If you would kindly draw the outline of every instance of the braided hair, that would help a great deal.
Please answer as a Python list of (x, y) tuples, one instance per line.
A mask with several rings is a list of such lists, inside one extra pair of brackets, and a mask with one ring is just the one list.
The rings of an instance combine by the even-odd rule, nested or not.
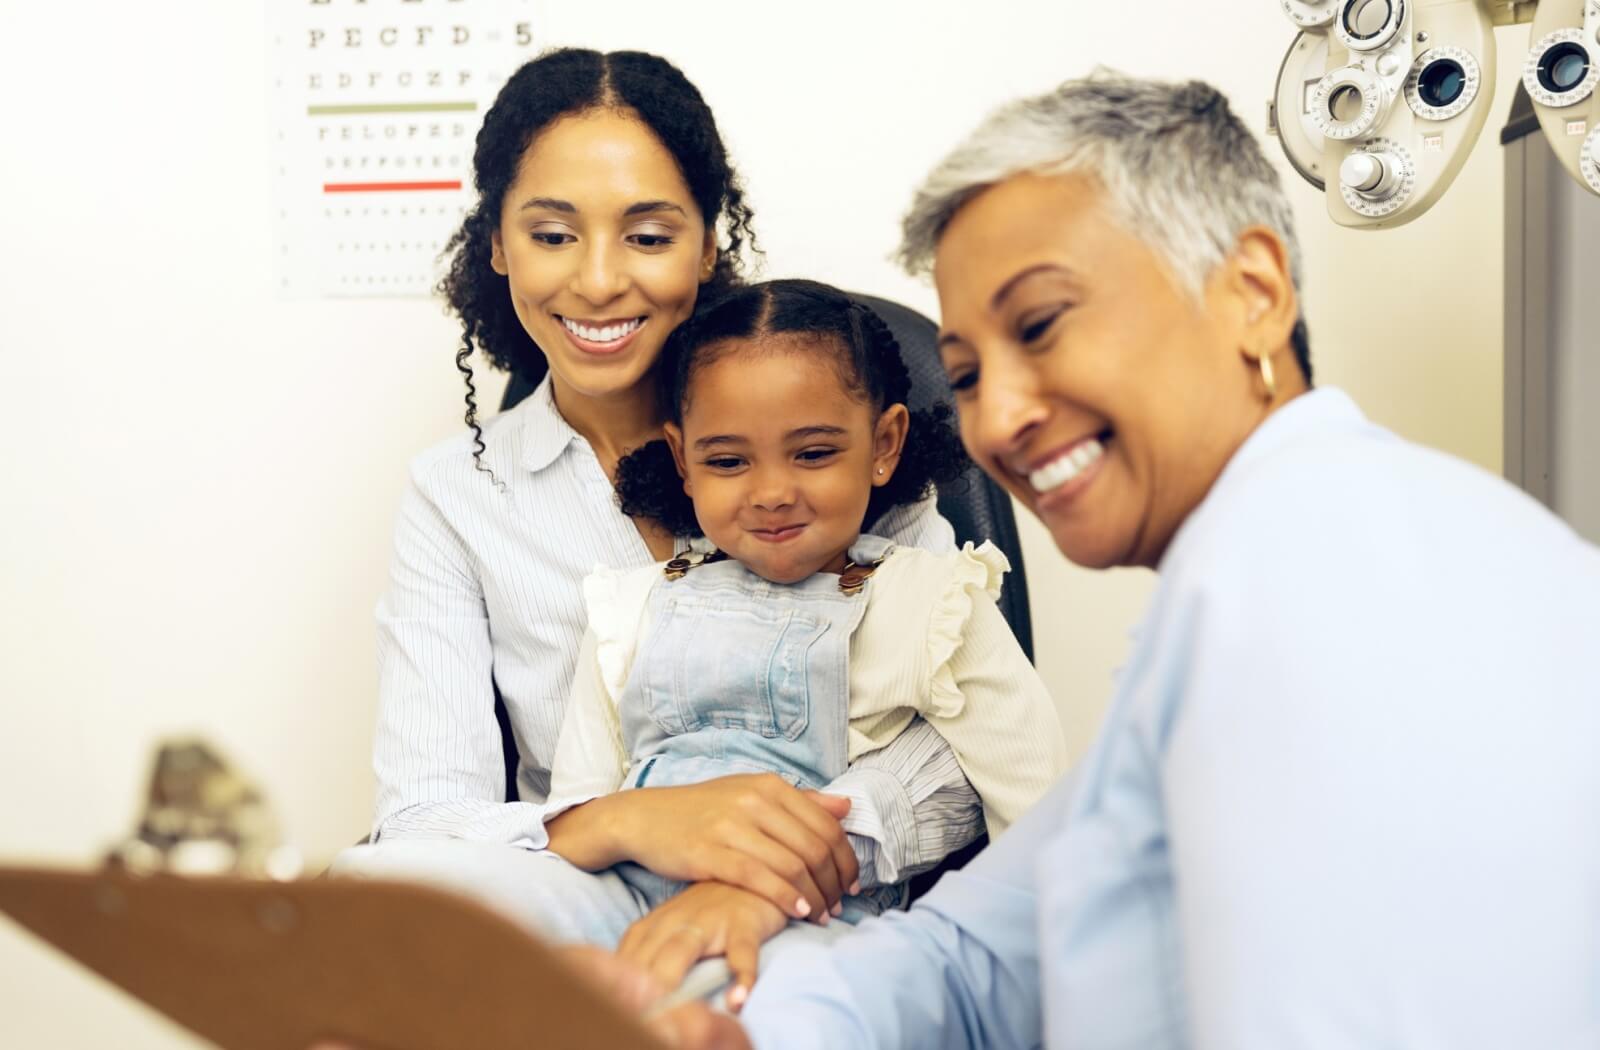
[[(660, 402), (668, 419), (681, 426), (696, 374), (712, 363), (768, 337), (782, 335), (804, 336), (801, 346), (830, 355), (845, 389), (880, 414), (894, 404), (907, 404), (912, 384), (895, 336), (877, 313), (835, 288), (814, 281), (790, 279), (743, 286), (701, 306), (668, 340), (656, 372)], [(863, 524), (875, 522), (891, 509), (926, 498), (934, 485), (956, 480), (970, 464), (958, 438), (949, 406), (941, 403), (910, 413), (910, 425), (898, 465), (886, 483), (873, 489)], [(653, 520), (680, 537), (703, 534), (667, 443), (657, 439), (623, 457), (615, 472), (618, 501), (624, 514)]]
[(446, 246), (450, 266), (438, 289), (461, 321), (462, 332), (455, 359), (467, 387), (465, 420), (476, 438), (474, 458), (479, 469), (487, 471), (480, 457), (485, 448), (477, 418), (476, 389), (468, 359), (476, 346), (494, 367), (538, 382), (548, 370), (547, 360), (515, 314), (506, 277), (491, 269), (492, 233), (499, 227), (504, 199), (529, 144), (546, 128), (562, 117), (605, 108), (627, 112), (647, 125), (674, 158), (708, 229), (715, 229), (722, 219), (722, 234), (712, 275), (701, 287), (701, 295), (723, 292), (741, 282), (744, 247), (754, 247), (751, 212), (709, 107), (693, 84), (673, 64), (656, 55), (633, 51), (610, 52), (565, 48), (548, 52), (522, 66), (499, 91), (477, 136), (473, 162), (477, 202)]

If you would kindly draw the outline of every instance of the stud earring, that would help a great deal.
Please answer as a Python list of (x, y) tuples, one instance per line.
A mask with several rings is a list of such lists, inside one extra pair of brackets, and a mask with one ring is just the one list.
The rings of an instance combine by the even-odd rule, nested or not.
[(885, 469), (881, 466), (877, 468), (877, 475), (882, 477), (885, 473)]

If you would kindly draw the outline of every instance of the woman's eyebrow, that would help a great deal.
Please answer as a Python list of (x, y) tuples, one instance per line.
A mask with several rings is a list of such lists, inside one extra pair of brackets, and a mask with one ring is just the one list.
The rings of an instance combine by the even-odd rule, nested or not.
[(577, 208), (569, 201), (545, 197), (535, 197), (525, 201), (518, 210), (542, 209), (561, 212), (569, 214), (576, 214)]
[(991, 297), (990, 307), (993, 311), (999, 309), (1010, 294), (1028, 278), (1043, 273), (1066, 277), (1069, 281), (1077, 276), (1069, 267), (1054, 263), (1040, 263), (1025, 268), (1011, 276)]

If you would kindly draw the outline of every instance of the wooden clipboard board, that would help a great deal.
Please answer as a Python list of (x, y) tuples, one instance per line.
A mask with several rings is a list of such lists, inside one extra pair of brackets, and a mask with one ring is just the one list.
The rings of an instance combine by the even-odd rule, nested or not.
[(637, 1047), (657, 1050), (662, 1043), (573, 972), (555, 952), (516, 925), (471, 901), (422, 886), (362, 880), (307, 880), (288, 883), (240, 879), (0, 868), (0, 911), (103, 977), (206, 1039), (230, 1050), (305, 1050), (321, 1039), (345, 1040), (369, 1050), (509, 1050)]

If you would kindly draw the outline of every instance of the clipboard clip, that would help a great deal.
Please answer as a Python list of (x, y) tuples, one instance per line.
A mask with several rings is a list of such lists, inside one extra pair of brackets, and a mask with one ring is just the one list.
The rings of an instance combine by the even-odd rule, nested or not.
[(297, 850), (283, 843), (279, 824), (262, 792), (207, 743), (199, 739), (183, 738), (164, 741), (158, 746), (141, 817), (133, 833), (106, 853), (105, 867), (134, 875), (229, 876), (287, 881), (300, 877), (304, 864)]

